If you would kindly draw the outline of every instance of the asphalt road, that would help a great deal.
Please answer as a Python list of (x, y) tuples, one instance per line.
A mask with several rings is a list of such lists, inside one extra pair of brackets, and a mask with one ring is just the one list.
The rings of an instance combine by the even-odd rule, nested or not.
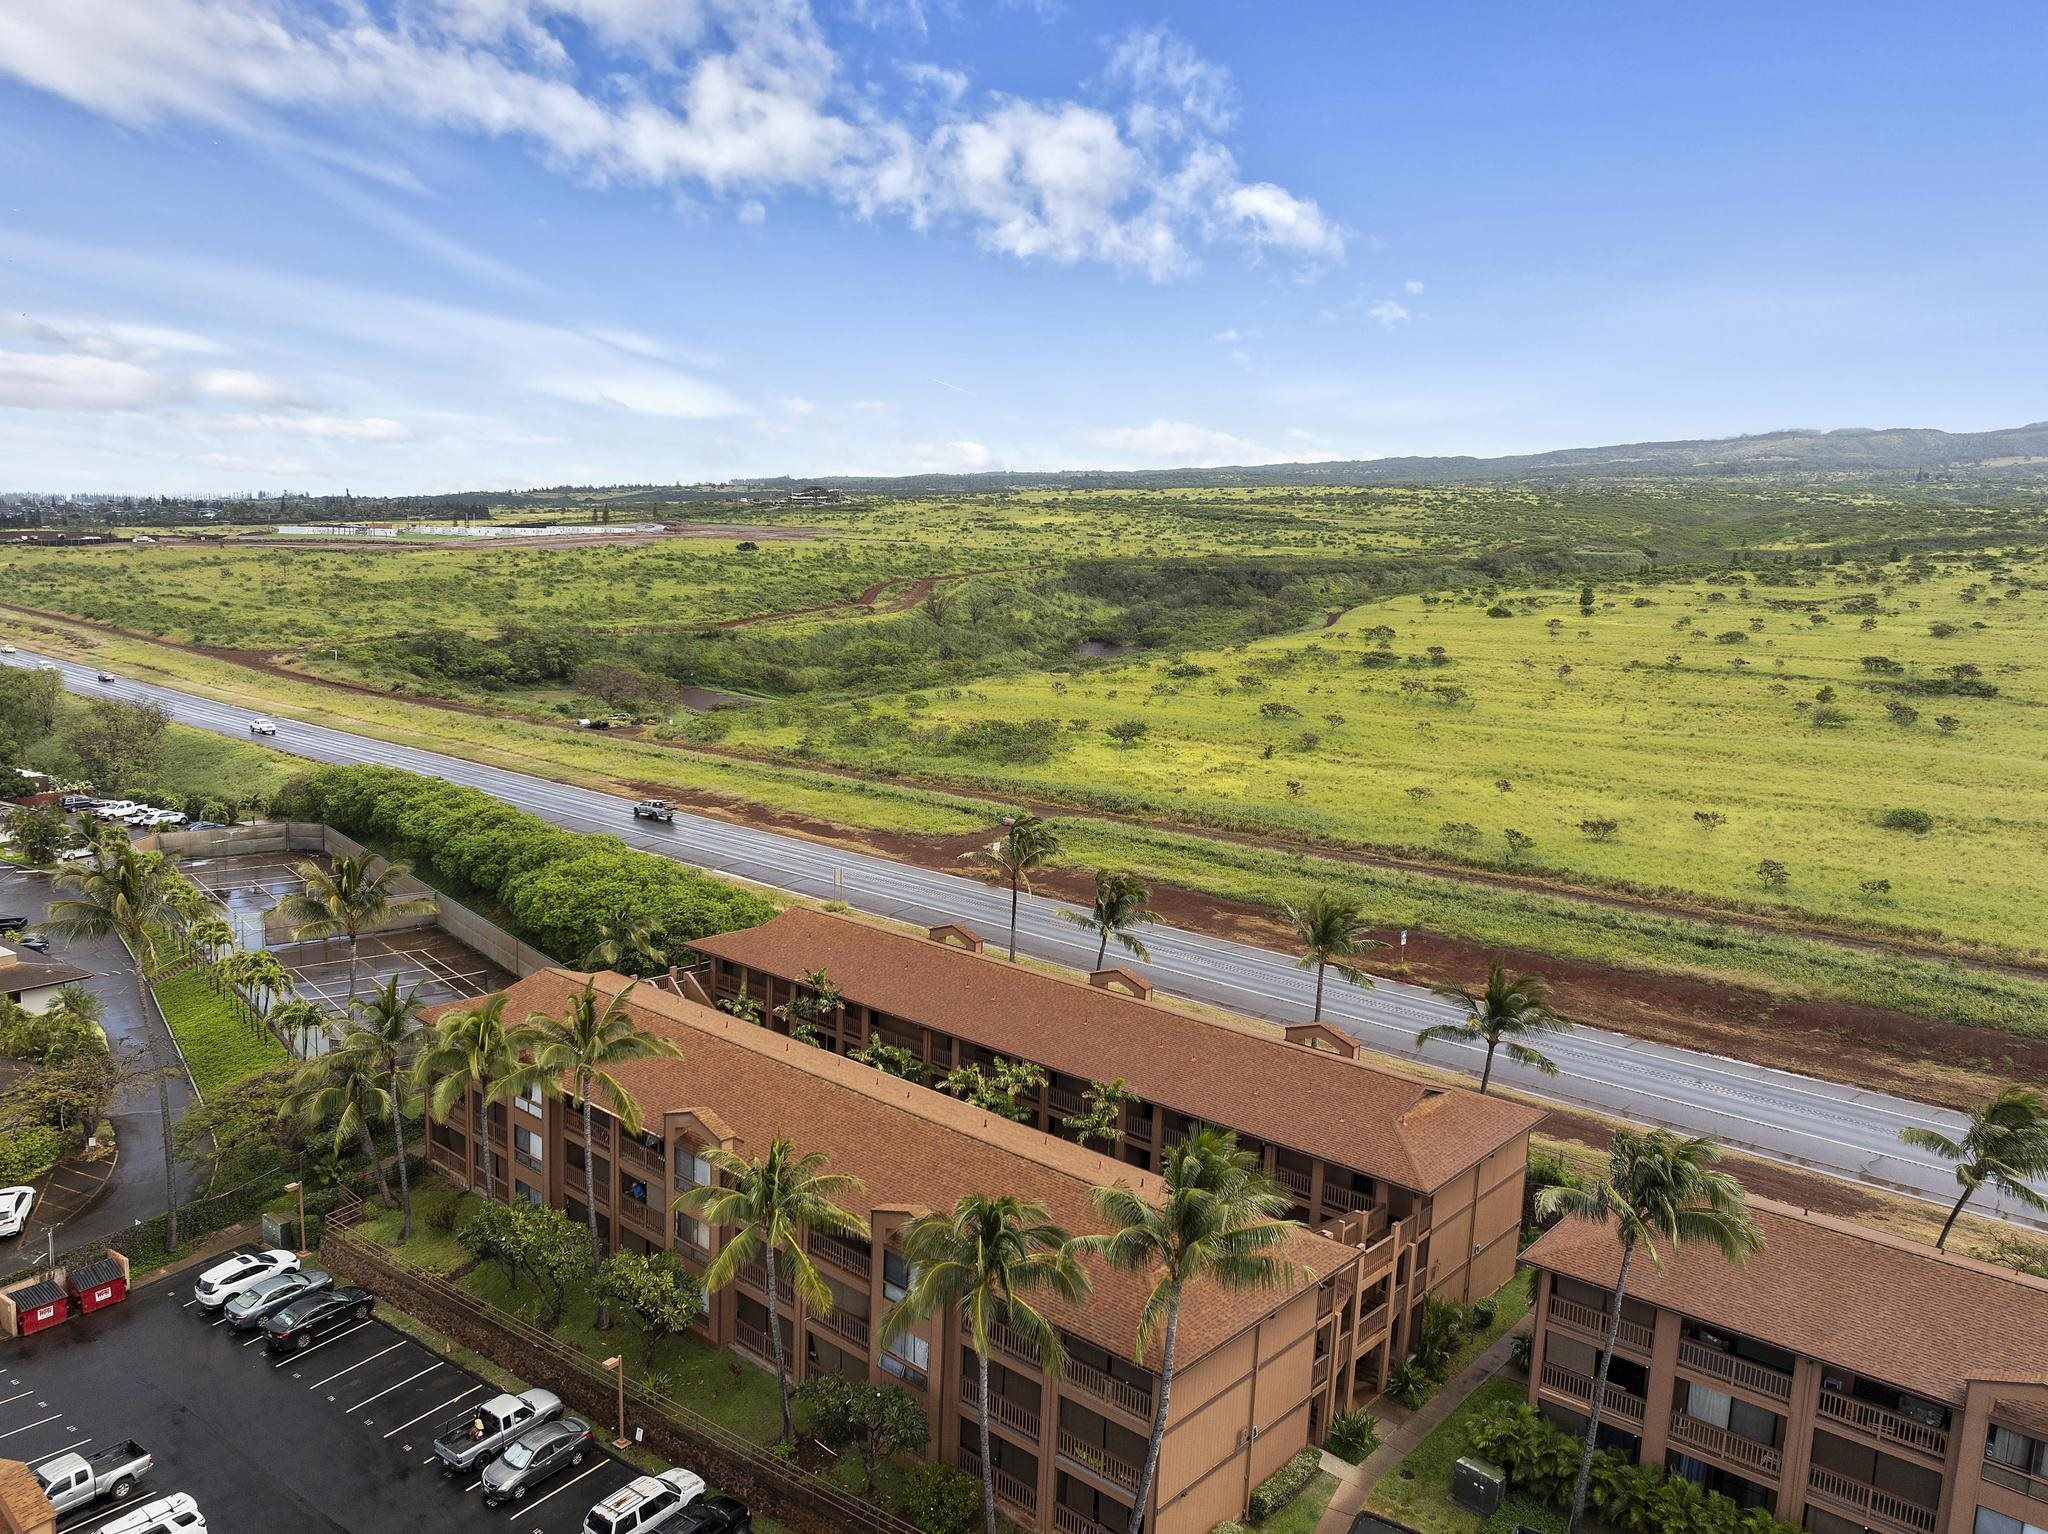
[[(108, 1108), (120, 1149), (118, 1164), (104, 1191), (82, 1215), (67, 1216), (54, 1233), (54, 1250), (61, 1252), (112, 1236), (164, 1211), (164, 1164), (156, 1083), (152, 1080), (124, 1084)], [(183, 1114), (191, 1097), (190, 1081), (178, 1067), (178, 1055), (154, 1009), (145, 1004), (134, 964), (119, 938), (110, 937), (73, 940), (52, 937), (49, 958), (64, 960), (93, 974), (84, 984), (102, 1001), (102, 1022), (117, 1062), (139, 1074), (149, 1070), (148, 1037), (154, 1033), (173, 1072), (167, 1084), (173, 1122)], [(59, 1207), (54, 1199), (39, 1204), (22, 1236), (0, 1244), (0, 1276), (34, 1264), (50, 1248), (49, 1215)], [(47, 876), (0, 871), (0, 909), (40, 920), (53, 893)], [(181, 1202), (196, 1195), (200, 1175), (194, 1168), (181, 1164), (175, 1169)]]
[[(1932, 1125), (1958, 1135), (1962, 1116), (1900, 1097), (1581, 1027), (1543, 1046), (1561, 1073), (1551, 1079), (1502, 1059), (1494, 1079), (1562, 1104), (1696, 1133), (1709, 1133), (1761, 1155), (1947, 1203), (1957, 1191), (1950, 1165), (1898, 1143), (1898, 1130), (1910, 1124)], [(686, 813), (667, 826), (632, 819), (628, 798), (287, 719), (262, 743), (315, 761), (391, 765), (478, 788), (565, 828), (610, 833), (637, 847), (811, 897), (836, 898), (874, 914), (913, 923), (968, 922), (994, 941), (1006, 934), (1008, 894), (971, 879)], [(1151, 963), (1122, 960), (1163, 991), (1284, 1023), (1308, 1019), (1314, 981), (1282, 953), (1160, 925), (1146, 930)], [(1417, 987), (1383, 979), (1371, 991), (1331, 982), (1323, 1015), (1374, 1051), (1477, 1071), (1479, 1051), (1440, 1045), (1418, 1051), (1416, 1030), (1457, 1016), (1455, 1008)], [(57, 661), (66, 686), (77, 693), (159, 702), (180, 723), (246, 739), (249, 711), (216, 700), (123, 678), (100, 684), (92, 667)], [(1019, 949), (1035, 957), (1084, 969), (1092, 967), (1094, 942), (1060, 917), (1061, 902), (1029, 895), (1021, 906)], [(2046, 1221), (1987, 1191), (1972, 1206), (2048, 1228)], [(41, 658), (18, 654), (0, 660), (34, 666)]]

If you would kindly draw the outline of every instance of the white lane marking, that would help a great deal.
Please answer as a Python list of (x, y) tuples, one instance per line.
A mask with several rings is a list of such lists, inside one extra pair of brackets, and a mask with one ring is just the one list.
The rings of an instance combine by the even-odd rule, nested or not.
[(424, 1376), (436, 1371), (442, 1366), (442, 1361), (437, 1361), (370, 1397), (345, 1409), (349, 1413), (355, 1412)]
[(35, 1464), (41, 1464), (71, 1452), (93, 1441), (92, 1437), (87, 1437), (78, 1440), (51, 1454), (30, 1463)]
[(608, 1467), (612, 1462), (607, 1458), (600, 1455), (598, 1462), (543, 1496), (521, 1506), (506, 1521), (513, 1522), (529, 1514), (544, 1502), (589, 1476)]
[[(405, 1346), (408, 1339), (402, 1338), (386, 1348), (355, 1362), (307, 1387), (310, 1390), (317, 1390), (322, 1386)], [(366, 1321), (348, 1330), (352, 1331), (368, 1324)], [(340, 1336), (349, 1335), (347, 1331), (330, 1340), (338, 1340)]]
[(464, 1492), (472, 1491), (481, 1485), (481, 1476), (480, 1478), (464, 1488)]
[(23, 1391), (16, 1395), (8, 1397), (0, 1401), (0, 1407), (17, 1400), (22, 1399), (34, 1393), (33, 1391)]
[(398, 1425), (382, 1436), (386, 1439), (430, 1416), (483, 1389), (484, 1385), (478, 1384), (465, 1390), (434, 1407), (430, 1408), (404, 1423)]
[(270, 1365), (275, 1369), (280, 1369), (296, 1363), (327, 1346), (348, 1336), (370, 1324), (366, 1321), (356, 1324), (301, 1352), (289, 1353), (282, 1359)]
[(0, 1434), (0, 1439), (10, 1438), (51, 1421), (59, 1420), (64, 1414), (59, 1412)]

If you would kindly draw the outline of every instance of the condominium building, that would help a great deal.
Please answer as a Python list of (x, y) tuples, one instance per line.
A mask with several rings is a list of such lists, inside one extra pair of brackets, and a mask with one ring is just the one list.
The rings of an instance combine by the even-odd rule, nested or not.
[[(682, 1058), (627, 1062), (614, 1070), (640, 1107), (644, 1132), (632, 1136), (600, 1108), (586, 1144), (580, 1108), (558, 1089), (483, 1106), (473, 1095), (429, 1127), (430, 1164), (477, 1190), (489, 1155), (497, 1192), (585, 1216), (585, 1171), (593, 1178), (600, 1235), (609, 1248), (673, 1251), (701, 1272), (728, 1236), (683, 1206), (684, 1195), (715, 1178), (704, 1152), (713, 1145), (756, 1156), (781, 1132), (861, 1183), (839, 1200), (864, 1226), (860, 1237), (807, 1239), (834, 1300), (819, 1314), (783, 1287), (779, 1314), (771, 1320), (764, 1268), (756, 1263), (714, 1297), (702, 1337), (767, 1362), (776, 1325), (797, 1378), (828, 1370), (912, 1390), (932, 1422), (932, 1454), (979, 1473), (975, 1363), (957, 1314), (933, 1316), (884, 1349), (878, 1324), (911, 1279), (899, 1243), (907, 1223), (973, 1192), (1040, 1200), (1071, 1231), (1102, 1230), (1090, 1191), (1123, 1180), (1148, 1199), (1161, 1192), (1150, 1172), (720, 1012), (655, 985), (640, 984), (625, 1002), (638, 1028), (678, 1045)], [(1149, 1526), (1165, 1534), (1201, 1534), (1244, 1510), (1250, 1490), (1319, 1432), (1314, 1413), (1358, 1328), (1356, 1275), (1371, 1253), (1334, 1236), (1304, 1230), (1286, 1243), (1293, 1276), (1276, 1289), (1243, 1294), (1198, 1284), (1185, 1297), (1169, 1416)], [(994, 1485), (1007, 1513), (1025, 1526), (1065, 1534), (1121, 1534), (1128, 1520), (1156, 1398), (1159, 1342), (1134, 1362), (1135, 1327), (1151, 1275), (1119, 1273), (1086, 1258), (1093, 1291), (1079, 1304), (1036, 1297), (1065, 1340), (1069, 1363), (1052, 1379), (1015, 1335), (998, 1326), (989, 1379)], [(522, 978), (505, 992), (509, 1017), (562, 1013), (587, 977), (552, 968)], [(628, 984), (614, 974), (593, 981), (607, 1001)]]
[[(1661, 1266), (1639, 1255), (1630, 1268), (1603, 1414), (1602, 1439), (1645, 1463), (1660, 1466), (1815, 1534), (2039, 1534), (2048, 1523), (2048, 1282), (1786, 1206), (1753, 1199), (1765, 1248), (1741, 1266), (1695, 1245), (1664, 1253)], [(1565, 1220), (1523, 1254), (1539, 1273), (1530, 1398), (1549, 1416), (1582, 1432), (1620, 1255), (1612, 1228)]]

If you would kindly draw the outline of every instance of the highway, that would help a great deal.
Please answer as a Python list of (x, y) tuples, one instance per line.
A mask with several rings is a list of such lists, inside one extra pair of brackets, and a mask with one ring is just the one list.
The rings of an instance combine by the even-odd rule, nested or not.
[[(1951, 1165), (1897, 1141), (1901, 1127), (1926, 1123), (1959, 1137), (1962, 1116), (1895, 1096), (1582, 1026), (1542, 1044), (1560, 1073), (1550, 1078), (1501, 1058), (1494, 1079), (1549, 1101), (1721, 1139), (1767, 1157), (1947, 1204), (1957, 1192)], [(847, 904), (876, 915), (924, 926), (963, 920), (996, 943), (1007, 941), (1007, 892), (964, 877), (679, 811), (672, 826), (632, 819), (630, 799), (320, 726), (280, 719), (277, 735), (260, 742), (317, 762), (390, 765), (469, 785), (568, 829), (609, 833), (634, 846), (778, 889)], [(1311, 1013), (1313, 979), (1287, 955), (1163, 925), (1145, 929), (1151, 962), (1119, 959), (1164, 992), (1279, 1022), (1306, 1021)], [(1456, 1008), (1420, 988), (1387, 979), (1365, 990), (1331, 979), (1323, 1016), (1377, 1052), (1478, 1072), (1479, 1050), (1440, 1045), (1417, 1050), (1416, 1030), (1458, 1016)], [(124, 678), (101, 684), (93, 668), (25, 654), (0, 656), (14, 665), (54, 664), (72, 692), (159, 703), (179, 723), (248, 740), (249, 711), (214, 699)], [(1018, 948), (1030, 956), (1086, 970), (1093, 965), (1094, 939), (1060, 917), (1061, 902), (1029, 895), (1022, 902)], [(1986, 1189), (1971, 1208), (2047, 1228), (2048, 1222)]]

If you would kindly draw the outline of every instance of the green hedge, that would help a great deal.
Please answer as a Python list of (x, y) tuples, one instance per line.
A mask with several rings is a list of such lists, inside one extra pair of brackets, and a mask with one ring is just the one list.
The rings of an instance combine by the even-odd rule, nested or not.
[(53, 1164), (62, 1155), (64, 1140), (56, 1129), (43, 1125), (28, 1125), (0, 1136), (0, 1183), (13, 1184), (25, 1183)]
[(428, 877), (459, 895), (474, 892), (496, 903), (531, 943), (562, 963), (578, 965), (597, 941), (601, 924), (614, 911), (625, 910), (662, 928), (667, 962), (688, 962), (690, 941), (707, 935), (760, 924), (775, 914), (772, 904), (746, 891), (661, 856), (632, 849), (614, 836), (565, 831), (482, 792), (402, 770), (369, 766), (331, 766), (297, 780), (279, 795), (274, 811), (284, 818), (322, 822), (349, 836), (393, 848)]
[(1320, 1469), (1321, 1451), (1313, 1445), (1303, 1448), (1275, 1473), (1255, 1488), (1250, 1499), (1249, 1512), (1254, 1522), (1263, 1522), (1284, 1507), (1303, 1491)]

